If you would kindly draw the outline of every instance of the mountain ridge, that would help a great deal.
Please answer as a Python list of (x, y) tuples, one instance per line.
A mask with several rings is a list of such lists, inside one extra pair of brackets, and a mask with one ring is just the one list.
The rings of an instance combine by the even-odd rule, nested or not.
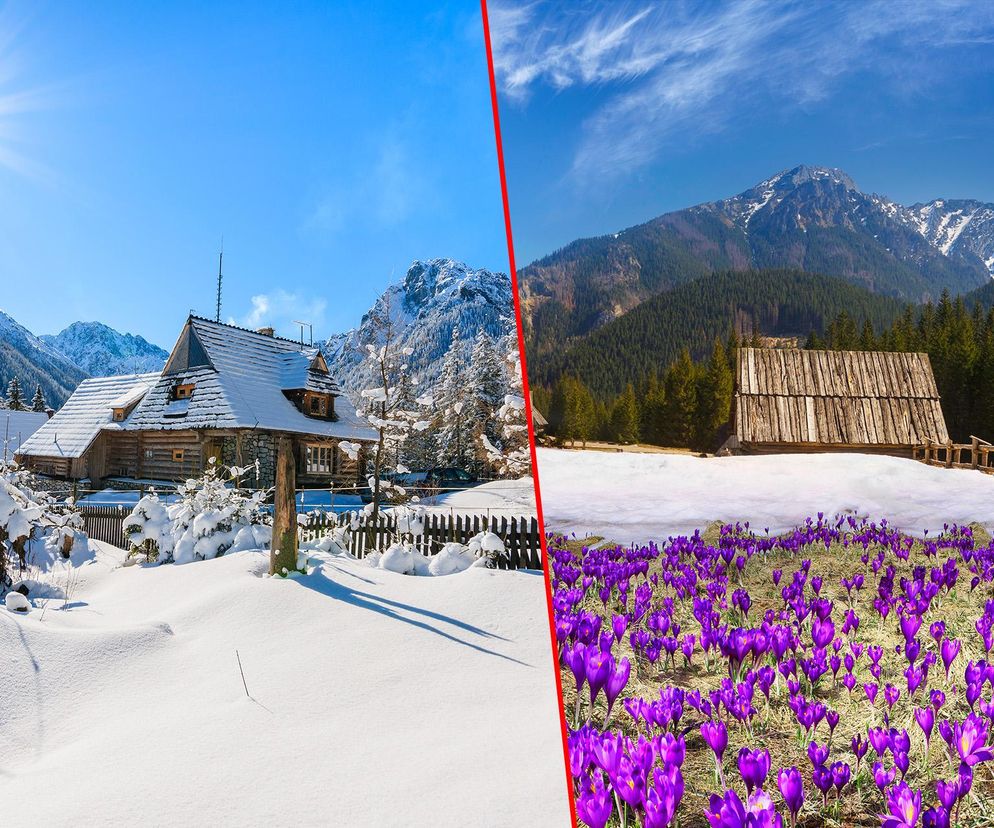
[(519, 279), (529, 356), (542, 357), (567, 342), (583, 337), (655, 295), (713, 272), (789, 268), (848, 279), (874, 292), (913, 302), (937, 299), (944, 289), (959, 295), (981, 286), (994, 276), (994, 205), (970, 199), (938, 199), (905, 207), (884, 196), (864, 193), (842, 169), (800, 165), (780, 172), (734, 196), (673, 211), (609, 235), (579, 239), (521, 269)]

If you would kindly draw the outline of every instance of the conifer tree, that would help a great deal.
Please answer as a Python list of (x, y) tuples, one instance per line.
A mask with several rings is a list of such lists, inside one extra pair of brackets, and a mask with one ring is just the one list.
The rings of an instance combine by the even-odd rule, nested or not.
[(469, 427), (470, 401), (467, 389), (467, 368), (463, 353), (463, 346), (459, 329), (454, 327), (450, 345), (444, 357), (438, 386), (439, 392), (437, 401), (438, 419), (436, 425), (438, 437), (438, 465), (467, 468), (470, 455), (475, 451)]
[(7, 407), (12, 410), (19, 411), (25, 410), (25, 406), (23, 400), (21, 387), (18, 379), (15, 375), (9, 382), (7, 390)]
[(481, 330), (476, 338), (469, 362), (466, 392), (468, 397), (466, 419), (471, 454), (475, 471), (480, 474), (486, 474), (491, 463), (490, 455), (483, 440), (485, 436), (491, 446), (499, 446), (502, 437), (497, 412), (503, 404), (507, 385), (505, 370), (493, 339), (485, 330)]
[(37, 412), (45, 412), (47, 409), (47, 404), (40, 384), (38, 384), (32, 402), (32, 411)]
[(716, 448), (717, 434), (729, 422), (733, 393), (734, 377), (728, 366), (727, 354), (720, 340), (716, 340), (705, 371), (701, 373), (701, 379), (698, 389), (698, 407), (696, 448), (703, 450), (712, 450)]
[(663, 440), (666, 445), (677, 447), (690, 447), (694, 439), (697, 408), (697, 393), (696, 368), (690, 357), (689, 350), (685, 348), (681, 352), (679, 357), (668, 369), (665, 382), (665, 428)]
[(638, 428), (638, 410), (633, 387), (630, 383), (624, 392), (615, 402), (611, 415), (611, 432), (613, 441), (622, 444), (630, 444), (638, 442), (639, 437)]

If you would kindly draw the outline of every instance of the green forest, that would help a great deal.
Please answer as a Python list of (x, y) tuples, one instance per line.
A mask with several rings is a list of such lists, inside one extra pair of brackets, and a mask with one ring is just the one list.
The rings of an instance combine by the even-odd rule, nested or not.
[[(706, 354), (693, 351), (686, 343), (662, 371), (652, 371), (641, 379), (632, 380), (630, 373), (620, 391), (605, 393), (614, 383), (581, 379), (578, 371), (562, 373), (550, 390), (536, 383), (534, 394), (535, 407), (547, 414), (550, 433), (562, 442), (582, 443), (590, 439), (628, 444), (638, 442), (714, 452), (728, 434), (733, 394), (735, 359), (740, 342), (734, 332), (713, 340)], [(965, 297), (952, 298), (946, 291), (938, 302), (917, 306), (908, 305), (895, 314), (882, 314), (882, 308), (866, 304), (839, 309), (825, 325), (813, 324), (803, 347), (820, 349), (925, 352), (930, 356), (949, 433), (954, 442), (967, 442), (972, 434), (994, 442), (994, 290), (988, 286)], [(757, 325), (746, 344), (759, 345), (762, 331)], [(638, 349), (629, 358), (634, 367), (640, 364)], [(881, 316), (891, 316), (881, 324)]]

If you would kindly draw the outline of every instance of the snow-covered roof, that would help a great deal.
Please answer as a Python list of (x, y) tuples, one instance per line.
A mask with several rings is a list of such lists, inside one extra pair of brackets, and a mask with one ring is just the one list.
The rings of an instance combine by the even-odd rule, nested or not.
[(23, 442), (27, 441), (31, 436), (49, 420), (47, 413), (30, 411), (17, 411), (0, 409), (0, 458), (7, 460), (11, 459)]
[[(161, 377), (129, 417), (125, 426), (128, 430), (143, 429), (255, 428), (346, 439), (373, 440), (377, 434), (357, 414), (353, 406), (330, 376), (312, 367), (320, 354), (317, 348), (303, 347), (298, 342), (192, 316), (188, 320)], [(308, 389), (336, 395), (334, 408), (337, 419), (333, 421), (305, 416), (284, 394), (283, 390)], [(179, 384), (195, 384), (184, 415), (170, 407), (173, 387)]]
[(114, 422), (112, 409), (119, 400), (126, 399), (132, 400), (147, 391), (160, 377), (158, 373), (140, 374), (86, 379), (77, 388), (62, 408), (21, 445), (18, 455), (71, 458), (82, 456), (101, 430), (122, 428), (126, 423)]

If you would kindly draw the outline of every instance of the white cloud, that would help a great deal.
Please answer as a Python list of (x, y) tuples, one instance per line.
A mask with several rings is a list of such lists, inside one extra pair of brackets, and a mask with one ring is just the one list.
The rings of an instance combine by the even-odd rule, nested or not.
[[(732, 128), (736, 118), (748, 117), (758, 100), (776, 102), (767, 114), (771, 121), (781, 113), (825, 98), (837, 89), (842, 78), (857, 72), (872, 72), (881, 78), (882, 88), (904, 95), (924, 90), (950, 66), (936, 65), (934, 49), (990, 42), (994, 28), (994, 3), (971, 0), (876, 0), (850, 3), (768, 2), (764, 0), (730, 0), (716, 4), (623, 2), (575, 4), (567, 8), (550, 3), (497, 0), (491, 8), (495, 68), (503, 95), (515, 105), (525, 106), (540, 85), (558, 91), (574, 88), (598, 87), (595, 106), (584, 122), (571, 167), (575, 180), (584, 181), (636, 170), (654, 160), (667, 147), (700, 134)], [(962, 57), (950, 49), (950, 62)]]
[(251, 309), (242, 316), (231, 320), (235, 324), (250, 328), (272, 326), (279, 335), (295, 338), (299, 336), (299, 325), (293, 324), (295, 320), (309, 322), (314, 326), (315, 338), (322, 333), (327, 309), (327, 301), (322, 298), (305, 295), (301, 293), (278, 289), (273, 292), (251, 296)]
[(359, 225), (388, 230), (403, 224), (419, 210), (423, 210), (437, 203), (436, 189), (422, 171), (427, 166), (414, 157), (408, 144), (396, 136), (407, 128), (399, 126), (377, 143), (369, 160), (354, 168), (343, 181), (327, 185), (302, 224), (302, 231), (334, 234)]

